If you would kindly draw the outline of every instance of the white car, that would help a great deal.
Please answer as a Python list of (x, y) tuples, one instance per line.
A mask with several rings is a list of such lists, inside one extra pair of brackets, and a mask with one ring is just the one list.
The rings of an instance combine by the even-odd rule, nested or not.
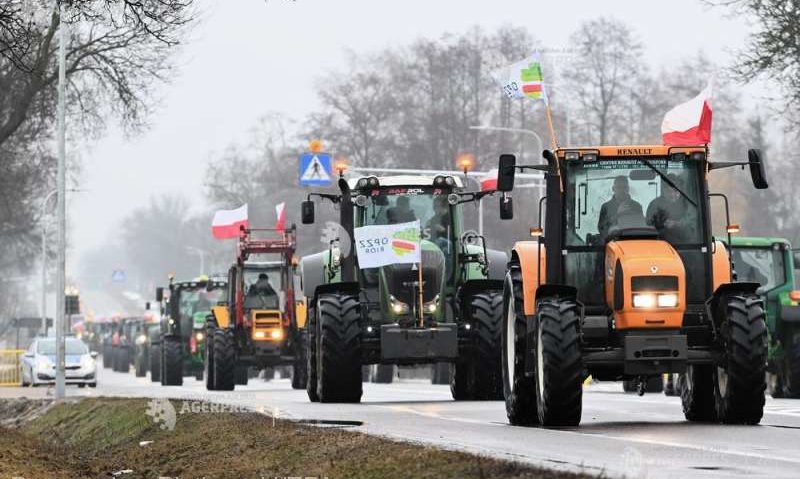
[[(55, 338), (48, 338), (36, 338), (23, 356), (22, 363), (22, 386), (30, 385), (55, 384), (56, 345)], [(96, 388), (96, 352), (90, 352), (86, 344), (79, 339), (68, 336), (65, 340), (65, 348), (66, 384), (76, 384), (80, 387), (88, 386)]]

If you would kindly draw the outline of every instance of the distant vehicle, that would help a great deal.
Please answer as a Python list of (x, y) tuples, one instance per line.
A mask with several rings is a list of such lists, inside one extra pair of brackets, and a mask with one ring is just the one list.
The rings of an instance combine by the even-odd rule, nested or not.
[[(55, 338), (37, 338), (30, 346), (22, 358), (22, 386), (36, 386), (55, 383), (56, 343)], [(67, 337), (65, 344), (66, 384), (76, 384), (80, 387), (96, 387), (96, 352), (90, 352), (88, 347), (82, 340), (72, 337)]]

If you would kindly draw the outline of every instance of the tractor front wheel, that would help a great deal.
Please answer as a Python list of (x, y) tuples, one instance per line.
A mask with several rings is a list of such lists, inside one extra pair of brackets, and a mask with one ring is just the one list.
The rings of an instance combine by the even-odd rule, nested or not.
[(319, 299), (317, 311), (318, 316), (317, 359), (317, 389), (320, 401), (342, 403), (360, 402), (362, 394), (361, 365), (361, 330), (359, 324), (360, 314), (358, 297), (335, 293), (322, 295)]
[(294, 360), (292, 366), (292, 388), (298, 390), (306, 388), (307, 384), (308, 376), (306, 350), (306, 346), (303, 332), (299, 336), (300, 339), (295, 350)]
[(150, 378), (152, 382), (161, 382), (161, 349), (160, 344), (155, 344), (151, 343), (149, 355)]
[(578, 330), (578, 306), (573, 300), (545, 299), (539, 303), (536, 325), (536, 379), (537, 405), (539, 421), (543, 426), (577, 426), (580, 422), (582, 410), (582, 397), (583, 369)]
[(788, 344), (784, 344), (785, 352), (785, 357), (782, 366), (778, 371), (779, 376), (777, 381), (782, 390), (782, 397), (791, 398), (800, 398), (800, 332), (793, 331)]
[(767, 354), (767, 329), (761, 300), (755, 294), (745, 296), (733, 296), (728, 299), (726, 310), (727, 316), (721, 327), (721, 334), (724, 342), (725, 356), (721, 363), (717, 365), (714, 371), (714, 393), (717, 417), (722, 422), (728, 424), (758, 424), (762, 418), (765, 401)]
[(538, 424), (535, 383), (534, 378), (525, 376), (525, 354), (527, 346), (527, 320), (524, 312), (522, 275), (519, 264), (512, 264), (506, 276), (503, 295), (503, 325), (501, 329), (501, 338), (503, 387), (507, 417), (512, 425), (529, 426)]
[(169, 386), (181, 386), (183, 382), (183, 369), (182, 346), (180, 338), (166, 337), (162, 341), (163, 364), (162, 371), (162, 385)]
[(214, 375), (214, 367), (213, 363), (214, 359), (214, 354), (213, 341), (216, 328), (209, 325), (206, 329), (206, 340), (204, 345), (205, 349), (204, 366), (205, 385), (207, 390), (216, 390), (216, 387)]
[(503, 296), (501, 292), (479, 293), (467, 298), (465, 306), (466, 310), (462, 319), (472, 326), (473, 341), (474, 350), (470, 357), (464, 358), (453, 364), (454, 371), (451, 377), (451, 391), (454, 399), (498, 400), (503, 398), (503, 387), (502, 374), (500, 365), (501, 357), (500, 347), (503, 312)]
[(234, 390), (235, 383), (236, 356), (235, 352), (233, 331), (227, 328), (218, 328), (214, 331), (213, 344), (213, 360), (211, 364), (215, 390), (220, 390), (227, 391)]
[(319, 402), (319, 397), (317, 391), (318, 380), (317, 369), (317, 344), (316, 340), (317, 336), (316, 332), (317, 326), (316, 312), (315, 308), (310, 306), (308, 309), (308, 321), (306, 330), (305, 341), (307, 368), (307, 374), (306, 389), (310, 402)]

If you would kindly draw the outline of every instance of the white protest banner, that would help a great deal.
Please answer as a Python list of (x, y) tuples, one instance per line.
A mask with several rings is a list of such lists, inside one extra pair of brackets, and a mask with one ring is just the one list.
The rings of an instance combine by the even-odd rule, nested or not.
[(361, 269), (378, 267), (391, 264), (416, 263), (421, 262), (421, 253), (420, 222), (418, 220), (412, 222), (387, 225), (374, 225), (354, 228), (354, 237), (359, 265)]

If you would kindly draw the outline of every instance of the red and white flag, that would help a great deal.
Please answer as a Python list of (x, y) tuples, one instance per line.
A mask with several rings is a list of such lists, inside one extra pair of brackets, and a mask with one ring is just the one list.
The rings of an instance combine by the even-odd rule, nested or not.
[(480, 182), (481, 186), (481, 191), (488, 191), (497, 189), (498, 177), (498, 169), (492, 169), (482, 178)]
[(275, 206), (276, 214), (277, 218), (275, 226), (275, 229), (279, 231), (285, 231), (286, 222), (285, 205), (285, 201)]
[(705, 89), (692, 99), (675, 107), (665, 114), (661, 128), (664, 145), (682, 145), (691, 146), (708, 144), (711, 138), (712, 118), (711, 98), (712, 94), (712, 84), (710, 81)]
[(233, 210), (220, 210), (215, 213), (212, 223), (212, 230), (213, 236), (217, 239), (223, 239), (238, 238), (241, 227), (249, 228), (248, 215), (248, 204), (242, 206)]

